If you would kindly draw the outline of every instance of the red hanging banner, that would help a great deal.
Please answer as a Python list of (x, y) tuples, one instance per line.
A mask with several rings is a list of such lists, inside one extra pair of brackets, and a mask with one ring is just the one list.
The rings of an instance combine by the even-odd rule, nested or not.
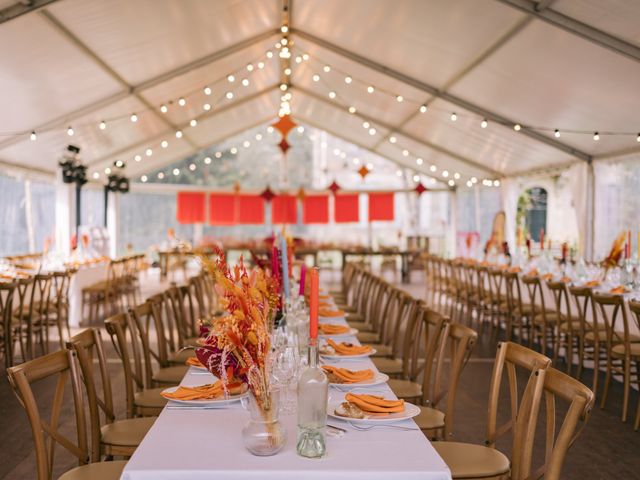
[(334, 219), (336, 223), (340, 223), (359, 222), (359, 194), (342, 194), (336, 193), (334, 197)]
[(242, 224), (264, 224), (265, 220), (265, 212), (264, 199), (258, 195), (237, 195), (236, 210), (237, 208), (237, 223)]
[(204, 192), (177, 192), (177, 202), (176, 215), (178, 223), (183, 224), (189, 224), (205, 222), (205, 202), (206, 200)]
[(297, 224), (297, 206), (296, 197), (291, 195), (276, 195), (271, 202), (272, 208), (272, 224)]
[(222, 226), (227, 225), (233, 225), (236, 223), (235, 206), (235, 194), (227, 193), (212, 193), (209, 197), (209, 223), (212, 225)]
[(394, 193), (368, 193), (369, 201), (369, 213), (368, 211), (369, 221), (394, 221)]
[(303, 209), (303, 224), (327, 224), (329, 221), (329, 212), (328, 195), (305, 195), (302, 201)]

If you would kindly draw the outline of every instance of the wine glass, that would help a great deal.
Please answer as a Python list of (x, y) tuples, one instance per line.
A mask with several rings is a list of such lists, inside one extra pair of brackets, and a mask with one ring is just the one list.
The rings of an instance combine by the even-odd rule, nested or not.
[(295, 405), (293, 401), (290, 397), (289, 387), (292, 381), (296, 377), (299, 361), (297, 345), (293, 345), (284, 345), (277, 353), (274, 362), (272, 374), (276, 381), (284, 391), (283, 398), (280, 405), (280, 412), (286, 414), (295, 413)]

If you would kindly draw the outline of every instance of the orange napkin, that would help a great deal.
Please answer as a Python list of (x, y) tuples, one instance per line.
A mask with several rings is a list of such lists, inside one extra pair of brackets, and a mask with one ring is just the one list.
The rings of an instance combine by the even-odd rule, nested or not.
[(185, 364), (189, 366), (200, 367), (204, 367), (204, 366), (199, 360), (197, 357), (190, 357), (186, 360)]
[(624, 294), (628, 292), (628, 290), (623, 286), (618, 286), (616, 287), (611, 289), (610, 292), (612, 294)]
[(548, 281), (552, 279), (554, 274), (548, 273), (542, 276), (542, 278), (543, 280)]
[(509, 272), (512, 273), (519, 273), (521, 272), (521, 268), (517, 266), (516, 266), (509, 268)]
[(368, 353), (373, 349), (369, 346), (361, 346), (355, 345), (348, 343), (342, 342), (338, 344), (334, 341), (328, 338), (327, 343), (334, 349), (338, 355), (346, 355), (344, 356), (353, 355), (359, 355), (363, 354)]
[(386, 400), (380, 396), (361, 394), (355, 394), (349, 393), (345, 396), (345, 400), (354, 404), (367, 414), (376, 415), (403, 412), (405, 408), (404, 405), (404, 400)]
[(571, 283), (572, 281), (573, 280), (569, 277), (566, 276), (562, 277), (560, 281), (564, 283)]
[(321, 366), (326, 373), (330, 373), (334, 375), (340, 379), (342, 383), (348, 384), (353, 383), (357, 383), (373, 379), (374, 375), (373, 371), (369, 369), (364, 370), (354, 371), (348, 369), (336, 367), (328, 365)]
[[(221, 381), (219, 380), (213, 384), (209, 384), (193, 387), (189, 387), (179, 386), (174, 393), (167, 392), (163, 392), (162, 396), (171, 400), (205, 400), (221, 398), (225, 392)], [(229, 384), (229, 393), (234, 394), (239, 394), (242, 390), (242, 383), (238, 382)]]
[(331, 297), (328, 295), (319, 295), (319, 299), (322, 300), (329, 300)]
[(532, 268), (527, 274), (529, 276), (537, 276), (538, 274), (538, 270), (536, 268)]
[(319, 329), (322, 334), (329, 335), (334, 335), (346, 333), (350, 333), (350, 328), (344, 325), (328, 324), (324, 323), (319, 325)]
[(592, 287), (591, 288), (600, 286), (601, 282), (597, 280), (590, 280), (592, 281), (588, 281), (585, 285), (588, 287)]
[(329, 303), (320, 301), (319, 304), (319, 307), (320, 309), (329, 308), (333, 306)]
[(342, 317), (346, 314), (343, 311), (339, 310), (331, 310), (319, 308), (319, 316), (322, 317)]

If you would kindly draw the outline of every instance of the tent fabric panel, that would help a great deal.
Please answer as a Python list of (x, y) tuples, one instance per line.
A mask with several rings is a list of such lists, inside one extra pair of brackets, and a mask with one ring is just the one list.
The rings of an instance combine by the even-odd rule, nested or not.
[(342, 223), (359, 222), (359, 194), (339, 194), (334, 197), (334, 219), (336, 223)]
[(205, 220), (205, 206), (206, 196), (204, 192), (177, 192), (177, 208), (176, 212), (177, 220), (180, 224), (184, 224), (203, 223)]
[(327, 224), (329, 221), (329, 199), (328, 195), (307, 195), (303, 201), (303, 224)]
[(234, 194), (220, 193), (212, 193), (209, 197), (209, 223), (212, 225), (222, 226), (227, 225), (234, 225), (236, 222), (236, 199)]
[(272, 200), (272, 224), (293, 224), (297, 223), (297, 206), (296, 197), (291, 195), (277, 195)]
[(369, 193), (368, 197), (369, 201), (368, 208), (368, 213), (369, 221), (394, 221), (394, 193)]
[(237, 224), (265, 224), (265, 210), (264, 199), (258, 195), (237, 195)]

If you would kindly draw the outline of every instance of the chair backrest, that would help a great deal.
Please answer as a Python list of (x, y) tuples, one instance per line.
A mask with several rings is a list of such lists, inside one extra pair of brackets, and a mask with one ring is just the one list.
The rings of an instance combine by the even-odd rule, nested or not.
[[(520, 479), (520, 471), (529, 471), (532, 457), (535, 428), (535, 423), (542, 393), (544, 378), (544, 371), (551, 365), (551, 360), (543, 355), (513, 342), (500, 342), (498, 346), (491, 380), (488, 410), (487, 434), (485, 444), (491, 448), (495, 448), (496, 441), (507, 433), (512, 432), (512, 479)], [(505, 369), (508, 377), (508, 387), (510, 403), (510, 415), (507, 421), (498, 426), (498, 420), (499, 400), (503, 376)], [(517, 375), (517, 368), (529, 374), (529, 378), (521, 397), (519, 393)]]
[(614, 343), (622, 343), (625, 347), (625, 353), (630, 354), (630, 345), (631, 341), (629, 320), (624, 303), (624, 296), (606, 293), (593, 292), (593, 301), (599, 306), (598, 310), (600, 314), (599, 318), (605, 326), (607, 349), (608, 350), (612, 347)]
[(522, 278), (522, 282), (526, 287), (528, 292), (532, 313), (534, 315), (540, 312), (545, 323), (547, 320), (546, 315), (547, 309), (545, 306), (545, 301), (542, 282), (540, 277), (536, 275), (535, 276), (525, 275)]
[(185, 346), (185, 339), (199, 336), (199, 321), (200, 317), (197, 312), (195, 294), (193, 286), (188, 283), (179, 287), (179, 299), (182, 306), (184, 330), (184, 337), (179, 347)]
[(504, 287), (506, 292), (507, 306), (509, 314), (514, 315), (521, 318), (523, 314), (523, 307), (522, 290), (518, 274), (514, 272), (503, 271), (502, 275), (504, 283)]
[[(100, 330), (96, 328), (89, 328), (71, 337), (67, 343), (67, 348), (75, 352), (82, 372), (82, 377), (87, 393), (90, 418), (91, 434), (91, 442), (92, 462), (100, 461), (100, 431), (102, 423), (101, 413), (104, 417), (104, 423), (109, 424), (115, 420), (115, 416), (112, 391), (106, 356), (104, 350)], [(97, 360), (101, 388), (99, 390), (95, 371), (94, 360)]]
[(47, 324), (48, 320), (49, 305), (51, 300), (51, 287), (53, 274), (39, 273), (35, 275), (34, 292), (34, 310), (38, 315), (42, 324)]
[(123, 313), (105, 319), (105, 327), (110, 336), (116, 351), (122, 362), (124, 373), (127, 410), (127, 417), (130, 418), (134, 417), (135, 404), (134, 400), (136, 391), (142, 390), (148, 387), (149, 382), (145, 381), (145, 374), (150, 375), (146, 370), (142, 359), (143, 353), (143, 346), (139, 335), (136, 329), (135, 323), (128, 314)]
[[(10, 383), (19, 401), (25, 410), (29, 419), (34, 442), (37, 468), (37, 480), (52, 480), (55, 457), (55, 446), (58, 444), (76, 457), (80, 465), (87, 464), (90, 460), (88, 451), (85, 414), (82, 396), (75, 359), (75, 353), (65, 349), (39, 357), (17, 366), (9, 368), (7, 372)], [(42, 418), (34, 392), (31, 384), (49, 378), (56, 378), (56, 384), (51, 407), (51, 416), (49, 422)], [(75, 409), (76, 437), (75, 441), (68, 438), (58, 430), (61, 410), (64, 404), (64, 396), (69, 381)]]
[[(587, 313), (591, 308), (592, 318), (595, 323), (597, 319), (595, 304), (593, 301), (592, 288), (588, 287), (569, 286), (568, 290), (574, 300), (580, 324), (580, 331), (583, 336), (587, 330)], [(598, 340), (598, 336), (594, 335), (594, 341), (597, 345)]]
[[(531, 473), (531, 466), (526, 470), (521, 471), (521, 479), (537, 479), (544, 476), (545, 480), (559, 480), (562, 467), (568, 450), (573, 444), (586, 424), (594, 402), (594, 395), (592, 391), (576, 379), (554, 368), (546, 369), (544, 380), (545, 434), (545, 453), (543, 463)], [(556, 416), (557, 410), (556, 405), (558, 399), (569, 406), (559, 429)]]
[(546, 284), (552, 295), (554, 300), (554, 309), (557, 315), (556, 316), (558, 327), (562, 322), (563, 320), (567, 320), (566, 324), (569, 332), (573, 332), (573, 323), (572, 321), (573, 317), (567, 282), (561, 280), (557, 281), (550, 280)]
[(13, 350), (12, 327), (13, 308), (12, 305), (14, 294), (17, 284), (14, 282), (0, 282), (0, 333), (2, 341), (2, 348), (5, 358), (5, 366), (11, 366), (13, 362)]
[[(425, 368), (423, 386), (423, 403), (434, 408), (438, 407), (439, 403), (446, 397), (444, 438), (449, 439), (453, 434), (454, 407), (461, 374), (477, 342), (477, 331), (461, 324), (445, 322), (442, 338), (435, 361), (435, 365), (430, 368), (427, 364)], [(446, 385), (443, 385), (446, 350), (449, 350), (449, 368)], [(426, 312), (432, 315), (437, 312)]]
[(392, 347), (392, 357), (397, 358), (405, 351), (404, 348), (406, 335), (404, 336), (400, 334), (403, 327), (408, 328), (407, 324), (411, 315), (415, 310), (417, 303), (418, 302), (405, 292), (399, 291), (397, 300), (395, 303), (393, 311), (390, 314), (392, 315), (393, 331), (391, 335)]
[(201, 273), (198, 275), (190, 278), (188, 283), (192, 294), (192, 300), (195, 300), (197, 307), (196, 314), (199, 319), (208, 319), (211, 314), (213, 313), (206, 301), (206, 297), (204, 292), (205, 286), (203, 275), (205, 274)]
[[(141, 347), (142, 359), (144, 367), (144, 374), (145, 388), (151, 388), (151, 381), (153, 373), (152, 361), (158, 362), (160, 367), (164, 367), (168, 365), (168, 355), (166, 349), (166, 343), (164, 335), (164, 326), (155, 307), (153, 302), (148, 301), (130, 310), (130, 312)], [(152, 349), (151, 345), (150, 336), (151, 325), (154, 326), (157, 340), (156, 344), (157, 350)]]
[[(444, 317), (440, 314), (429, 316), (426, 315), (426, 310), (421, 302), (417, 299), (411, 298), (407, 304), (406, 313), (404, 320), (404, 331), (402, 353), (403, 370), (402, 377), (417, 383), (419, 374), (421, 370), (420, 366), (422, 355), (428, 353), (423, 351), (426, 344), (430, 348), (434, 342), (439, 341), (444, 325)], [(429, 320), (437, 320), (438, 325), (430, 323)]]

